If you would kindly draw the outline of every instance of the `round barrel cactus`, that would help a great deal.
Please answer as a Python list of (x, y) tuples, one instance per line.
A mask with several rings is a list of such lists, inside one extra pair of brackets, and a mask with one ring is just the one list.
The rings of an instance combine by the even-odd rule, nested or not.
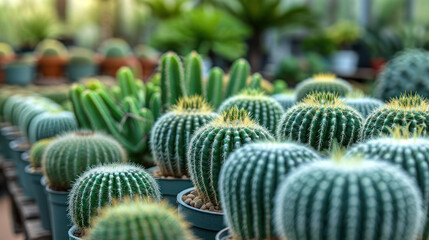
[(261, 142), (257, 143), (251, 143), (244, 146), (231, 153), (221, 170), (219, 186), (221, 201), (228, 225), (231, 229), (235, 239), (271, 239), (275, 237), (274, 228), (274, 224), (272, 220), (274, 204), (273, 200), (277, 187), (289, 172), (304, 164), (320, 160), (318, 154), (313, 150), (302, 145), (294, 143), (276, 143)]
[(87, 131), (78, 131), (65, 134), (58, 137), (50, 143), (46, 150), (42, 164), (44, 174), (47, 178), (50, 188), (56, 190), (66, 190), (70, 189), (72, 184), (80, 174), (89, 168), (94, 166), (112, 163), (124, 162), (127, 160), (125, 151), (117, 141), (109, 136), (99, 133)]
[(273, 140), (273, 138), (267, 130), (252, 121), (245, 110), (239, 110), (235, 107), (222, 113), (220, 117), (196, 131), (193, 136), (189, 144), (188, 151), (188, 167), (192, 181), (199, 195), (204, 202), (209, 202), (219, 206), (218, 183), (220, 170), (223, 164), (231, 152), (245, 144), (256, 141), (269, 140)]
[(363, 120), (360, 114), (354, 109), (347, 105), (334, 94), (330, 93), (322, 93), (316, 92), (306, 97), (302, 102), (288, 110), (282, 117), (278, 124), (277, 133), (277, 137), (281, 140), (295, 141), (307, 144), (319, 151), (330, 150), (335, 142), (342, 146), (347, 147), (356, 142), (360, 139), (360, 133)]
[(421, 196), (414, 182), (398, 168), (389, 164), (370, 160), (348, 159), (341, 159), (332, 161), (321, 161), (305, 165), (290, 174), (279, 187), (275, 197), (274, 218), (276, 231), (281, 239), (296, 240), (302, 239), (313, 240), (351, 239), (368, 240), (380, 239), (399, 240), (412, 240), (417, 238), (421, 231), (421, 227), (424, 219)]
[(314, 92), (327, 92), (336, 94), (341, 97), (345, 96), (352, 91), (352, 86), (346, 81), (342, 79), (338, 78), (333, 74), (317, 74), (310, 78), (303, 81), (297, 86), (295, 91), (296, 95), (296, 101), (300, 101), (306, 98), (310, 94)]
[(172, 110), (161, 116), (152, 128), (150, 143), (153, 157), (162, 174), (166, 176), (180, 177), (189, 175), (187, 167), (187, 160), (186, 151), (192, 135), (196, 130), (211, 121), (215, 119), (218, 115), (212, 112), (212, 109), (202, 97), (198, 96), (181, 98), (177, 104), (172, 107)]
[(296, 104), (296, 99), (295, 95), (291, 94), (276, 94), (270, 97), (272, 98), (278, 102), (282, 107), (284, 111), (286, 111), (290, 108)]
[(38, 169), (42, 167), (42, 160), (45, 152), (48, 146), (54, 139), (55, 138), (50, 138), (46, 139), (43, 139), (38, 141), (34, 144), (31, 147), (29, 154), (29, 159), (30, 163), (33, 168)]
[(428, 100), (418, 95), (403, 95), (400, 97), (391, 99), (389, 103), (374, 111), (368, 116), (363, 126), (362, 137), (364, 139), (372, 138), (390, 134), (391, 130), (399, 126), (405, 128), (411, 132), (414, 132), (420, 129), (423, 135), (427, 135), (429, 128), (429, 104)]
[(377, 99), (369, 97), (362, 97), (360, 98), (345, 98), (344, 101), (346, 104), (354, 108), (355, 109), (365, 118), (373, 111), (379, 108), (385, 104), (381, 101)]
[(52, 112), (47, 112), (40, 114), (33, 118), (29, 126), (28, 136), (31, 143), (35, 143), (37, 141), (45, 138), (49, 138), (54, 137), (59, 134), (67, 132), (76, 130), (78, 126), (74, 115), (72, 112), (64, 111), (54, 111)]
[(132, 200), (137, 199), (151, 198), (160, 201), (160, 193), (157, 184), (154, 178), (142, 168), (137, 166), (122, 164), (111, 164), (94, 168), (87, 171), (76, 180), (70, 193), (69, 200), (69, 213), (72, 220), (79, 229), (84, 229), (90, 226), (93, 217), (98, 215), (99, 211), (104, 207), (108, 205), (112, 205), (113, 201), (121, 201), (127, 198)]
[(164, 204), (149, 203), (144, 201), (134, 201), (121, 203), (112, 207), (107, 207), (103, 209), (99, 217), (96, 218), (93, 226), (89, 231), (87, 240), (126, 240), (131, 239), (158, 240), (191, 240), (195, 238), (189, 230), (183, 219), (172, 209), (168, 205)]
[(233, 107), (237, 107), (239, 109), (243, 109), (247, 111), (252, 119), (258, 122), (261, 126), (265, 127), (272, 133), (274, 133), (277, 125), (277, 123), (283, 113), (283, 110), (280, 104), (271, 98), (265, 95), (258, 90), (254, 89), (246, 89), (238, 95), (231, 97), (224, 101), (219, 108), (219, 113), (229, 109)]

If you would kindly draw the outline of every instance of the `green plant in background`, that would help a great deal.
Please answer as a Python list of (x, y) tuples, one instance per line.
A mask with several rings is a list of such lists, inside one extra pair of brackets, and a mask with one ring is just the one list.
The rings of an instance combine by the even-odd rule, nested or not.
[(284, 93), (286, 94), (276, 94), (271, 96), (271, 98), (272, 98), (279, 103), (285, 112), (296, 104), (296, 98), (294, 94), (290, 94)]
[(285, 80), (279, 79), (275, 79), (273, 83), (273, 90), (272, 94), (281, 94), (288, 90), (288, 85)]
[(0, 58), (9, 57), (13, 56), (15, 54), (13, 49), (10, 45), (6, 43), (0, 42)]
[(55, 138), (46, 138), (48, 139), (43, 139), (38, 141), (32, 145), (29, 154), (29, 159), (30, 163), (34, 170), (41, 170), (43, 157), (46, 150), (49, 145)]
[(317, 74), (312, 77), (303, 81), (297, 86), (295, 90), (296, 94), (296, 101), (300, 101), (306, 98), (310, 94), (314, 92), (325, 92), (332, 93), (336, 94), (341, 97), (345, 96), (352, 91), (352, 86), (346, 81), (342, 79), (338, 78), (332, 74)]
[(32, 119), (30, 124), (28, 128), (28, 137), (31, 143), (34, 143), (42, 139), (46, 138), (50, 138), (62, 133), (75, 130), (79, 127), (78, 126), (74, 113), (65, 111), (59, 110), (61, 111), (54, 111), (42, 113), (36, 116)]
[(373, 111), (376, 109), (380, 108), (384, 103), (378, 99), (366, 96), (361, 92), (357, 91), (355, 91), (347, 95), (347, 97), (343, 99), (346, 104), (354, 108), (365, 118)]
[(274, 203), (273, 199), (278, 186), (288, 173), (292, 172), (297, 168), (308, 163), (320, 160), (319, 156), (315, 151), (301, 145), (293, 143), (274, 143), (261, 142), (248, 144), (231, 153), (221, 170), (219, 185), (219, 189), (222, 205), (228, 225), (231, 229), (235, 239), (273, 239), (276, 235), (274, 231), (274, 223), (272, 217), (274, 214)]
[(211, 121), (215, 119), (218, 115), (214, 113), (212, 108), (208, 104), (201, 96), (194, 96), (192, 97), (185, 97), (179, 100), (176, 105), (172, 106), (171, 110), (160, 117), (153, 127), (152, 129), (150, 142), (152, 151), (152, 155), (161, 172), (165, 176), (171, 176), (176, 177), (189, 176), (187, 165), (187, 159), (186, 152), (193, 133), (199, 128)]
[(139, 0), (142, 2), (147, 5), (150, 9), (152, 14), (158, 18), (164, 20), (180, 16), (180, 15), (185, 14), (187, 10), (191, 7), (191, 1), (189, 0)]
[(92, 220), (100, 211), (103, 207), (112, 205), (114, 200), (121, 201), (125, 199), (136, 200), (147, 198), (151, 198), (157, 201), (160, 201), (160, 194), (157, 183), (153, 177), (142, 168), (137, 166), (121, 164), (109, 164), (111, 165), (99, 166), (87, 171), (79, 177), (73, 185), (69, 198), (69, 213), (72, 220), (80, 230), (90, 227)]
[(302, 41), (301, 46), (306, 52), (310, 52), (319, 54), (323, 56), (329, 56), (337, 50), (337, 47), (335, 42), (329, 37), (325, 31), (319, 31), (321, 32), (316, 32), (305, 37), (306, 38)]
[(331, 39), (339, 48), (344, 48), (354, 43), (361, 35), (361, 30), (357, 24), (358, 23), (356, 23), (352, 21), (342, 20), (337, 22), (333, 25), (327, 28), (326, 31), (327, 37)]
[(128, 56), (132, 54), (132, 50), (128, 43), (124, 40), (119, 38), (111, 38), (113, 39), (108, 39), (103, 42), (100, 46), (99, 50), (105, 57), (110, 58), (122, 58)]
[(94, 65), (95, 63), (94, 57), (94, 53), (92, 50), (85, 48), (74, 48), (70, 50), (70, 55), (68, 64), (71, 65)]
[[(356, 157), (348, 158), (340, 158), (329, 161), (320, 161), (308, 164), (291, 173), (279, 187), (275, 198), (274, 215), (275, 229), (281, 239), (306, 239), (310, 240), (319, 239), (323, 240), (338, 239), (415, 239), (419, 236), (424, 219), (421, 196), (414, 182), (404, 173), (396, 167), (385, 163), (369, 160), (363, 160)], [(343, 221), (345, 216), (348, 221)]]
[(60, 42), (56, 40), (52, 39), (45, 39), (37, 45), (35, 51), (38, 56), (64, 56), (68, 54), (68, 52), (65, 46)]
[[(172, 209), (166, 204), (159, 204), (146, 201), (134, 201), (121, 203), (112, 207), (107, 207), (102, 210), (100, 216), (94, 220), (93, 227), (89, 230), (88, 237), (89, 240), (99, 240), (97, 239), (111, 240), (126, 239), (131, 236), (136, 239), (155, 240), (191, 240), (195, 238), (189, 230), (187, 225), (183, 219)], [(149, 226), (142, 228), (135, 228), (132, 226)], [(125, 219), (123, 216), (127, 216)]]
[(260, 125), (266, 128), (271, 132), (269, 133), (275, 134), (276, 127), (279, 120), (284, 112), (280, 104), (273, 99), (265, 95), (260, 90), (250, 89), (246, 89), (239, 94), (231, 97), (225, 100), (221, 105), (218, 110), (218, 112), (224, 112), (233, 107), (237, 107), (239, 109), (243, 109), (247, 111), (252, 119)]
[(200, 128), (194, 134), (188, 146), (188, 167), (192, 182), (204, 203), (210, 202), (217, 206), (220, 204), (218, 189), (219, 174), (222, 166), (231, 152), (245, 144), (256, 141), (273, 140), (273, 138), (267, 130), (252, 121), (245, 110), (240, 110), (235, 107), (222, 113), (220, 117)]
[(279, 122), (277, 129), (277, 136), (279, 140), (284, 141), (284, 140), (295, 141), (307, 144), (318, 151), (329, 150), (333, 147), (334, 143), (338, 143), (340, 147), (348, 147), (359, 140), (363, 120), (360, 114), (354, 109), (348, 106), (334, 94), (330, 93), (313, 93), (305, 98), (302, 102), (291, 108), (284, 114)]
[(389, 103), (374, 111), (368, 116), (363, 126), (362, 133), (362, 138), (367, 139), (377, 137), (384, 135), (389, 135), (392, 129), (399, 126), (407, 129), (411, 132), (422, 131), (422, 135), (427, 135), (429, 130), (429, 119), (428, 114), (429, 108), (429, 104), (428, 100), (418, 95), (411, 95), (403, 95), (400, 97), (391, 99)]
[(134, 48), (134, 52), (137, 57), (143, 59), (158, 59), (160, 55), (160, 53), (155, 49), (147, 45), (143, 44), (139, 44)]

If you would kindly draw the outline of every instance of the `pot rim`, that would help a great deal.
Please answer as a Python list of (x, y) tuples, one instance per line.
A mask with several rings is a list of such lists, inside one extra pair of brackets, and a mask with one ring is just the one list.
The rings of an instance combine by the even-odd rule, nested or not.
[(200, 212), (206, 214), (210, 214), (222, 216), (225, 215), (222, 213), (214, 212), (198, 209), (190, 206), (182, 201), (181, 196), (194, 190), (195, 190), (195, 187), (190, 187), (192, 188), (188, 188), (182, 191), (177, 195), (176, 199), (179, 204), (191, 210)]

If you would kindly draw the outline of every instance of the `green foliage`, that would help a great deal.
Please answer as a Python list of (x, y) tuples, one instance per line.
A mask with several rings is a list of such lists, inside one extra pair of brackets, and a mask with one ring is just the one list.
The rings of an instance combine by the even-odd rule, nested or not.
[(337, 78), (332, 74), (317, 74), (312, 77), (303, 81), (297, 86), (295, 91), (296, 93), (296, 98), (298, 102), (306, 98), (306, 96), (314, 92), (325, 92), (332, 93), (336, 94), (341, 97), (345, 96), (352, 91), (352, 87), (347, 81)]
[(60, 42), (56, 40), (52, 39), (46, 39), (44, 40), (38, 44), (35, 50), (36, 54), (40, 56), (64, 56), (68, 54), (68, 52), (65, 46)]
[(270, 97), (272, 98), (279, 103), (285, 112), (290, 108), (294, 106), (296, 103), (296, 97), (292, 94), (276, 94)]
[(345, 98), (344, 101), (346, 104), (354, 108), (365, 118), (373, 111), (379, 108), (385, 104), (381, 101), (375, 98), (367, 97), (361, 97), (359, 98)]
[(222, 112), (222, 116), (200, 128), (195, 132), (188, 146), (188, 167), (192, 182), (204, 202), (210, 201), (215, 205), (219, 205), (218, 183), (220, 170), (226, 160), (231, 152), (245, 144), (256, 141), (273, 140), (273, 138), (269, 132), (262, 127), (252, 121), (245, 110), (239, 110), (235, 107), (226, 112)]
[(12, 47), (8, 44), (6, 43), (0, 42), (0, 58), (3, 57), (9, 57), (14, 55), (14, 51)]
[(29, 160), (32, 167), (36, 169), (40, 169), (42, 166), (42, 162), (43, 156), (48, 146), (54, 139), (55, 138), (46, 138), (48, 139), (43, 139), (38, 141), (32, 145), (29, 154)]
[(328, 37), (326, 32), (322, 31), (323, 32), (318, 32), (311, 34), (304, 39), (301, 44), (303, 49), (307, 52), (311, 52), (320, 54), (324, 56), (328, 56), (335, 52), (337, 48), (336, 44), (329, 36)]
[(95, 64), (94, 55), (94, 54), (90, 49), (82, 48), (75, 48), (70, 51), (70, 56), (68, 64), (71, 65), (91, 65)]
[(247, 78), (249, 77), (250, 73), (250, 64), (244, 59), (239, 59), (235, 61), (234, 62), (231, 69), (230, 76), (226, 90), (225, 97), (227, 98), (232, 96), (236, 94), (246, 87)]
[(357, 24), (357, 23), (351, 21), (343, 20), (337, 22), (333, 25), (327, 28), (326, 31), (327, 36), (336, 44), (339, 46), (343, 46), (351, 44), (355, 42), (359, 38), (361, 34), (361, 30)]
[(277, 128), (277, 137), (282, 141), (286, 140), (299, 142), (307, 144), (319, 151), (330, 150), (336, 141), (340, 147), (348, 147), (359, 140), (363, 120), (360, 114), (351, 107), (348, 106), (334, 94), (330, 93), (314, 93), (305, 98), (302, 102), (291, 108), (282, 116)]
[(99, 50), (105, 57), (110, 58), (121, 58), (126, 57), (132, 54), (132, 52), (131, 48), (127, 42), (125, 40), (117, 38), (113, 38), (111, 39), (105, 40), (101, 45), (99, 49)]
[(176, 17), (186, 13), (185, 12), (189, 6), (190, 1), (188, 0), (176, 0), (172, 1), (168, 0), (140, 0), (145, 4), (150, 7), (152, 14), (156, 16), (158, 18), (164, 20)]
[(294, 171), (298, 167), (304, 164), (316, 161), (320, 159), (317, 153), (307, 147), (293, 143), (274, 143), (260, 142), (248, 144), (231, 153), (221, 170), (220, 177), (219, 186), (222, 208), (224, 210), (227, 222), (233, 233), (232, 235), (237, 239), (271, 239), (275, 237), (273, 220), (274, 210), (274, 197), (277, 187), (287, 174)]
[(123, 201), (125, 198), (133, 200), (137, 200), (147, 198), (151, 198), (158, 201), (160, 200), (160, 194), (157, 183), (153, 177), (142, 168), (137, 166), (121, 164), (110, 164), (96, 167), (87, 171), (76, 180), (70, 193), (69, 200), (69, 211), (72, 221), (76, 224), (79, 229), (89, 228), (93, 218), (98, 215), (99, 211), (104, 207), (108, 205), (112, 205), (114, 200)]
[(91, 167), (111, 163), (117, 163), (127, 161), (126, 153), (119, 143), (112, 138), (106, 135), (100, 133), (87, 131), (76, 131), (59, 136), (49, 144), (46, 150), (42, 164), (43, 170), (51, 189), (58, 190), (68, 190), (79, 175)]
[(275, 77), (277, 78), (296, 83), (301, 81), (314, 75), (315, 74), (328, 71), (328, 66), (325, 62), (323, 58), (319, 55), (315, 53), (309, 53), (301, 57), (289, 56), (282, 59), (278, 64), (276, 68)]

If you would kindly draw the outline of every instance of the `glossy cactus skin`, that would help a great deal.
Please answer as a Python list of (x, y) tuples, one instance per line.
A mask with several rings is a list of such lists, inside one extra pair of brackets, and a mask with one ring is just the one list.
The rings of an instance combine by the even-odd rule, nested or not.
[(334, 75), (330, 74), (319, 74), (303, 81), (297, 86), (295, 91), (296, 93), (296, 97), (297, 101), (301, 101), (308, 95), (314, 92), (325, 92), (332, 93), (336, 94), (341, 97), (352, 91), (352, 86), (344, 80), (338, 78)]
[(106, 135), (94, 132), (84, 131), (76, 131), (57, 137), (57, 139), (50, 143), (46, 150), (42, 164), (44, 174), (47, 178), (49, 185), (52, 189), (66, 190), (70, 189), (71, 185), (81, 173), (91, 167), (111, 163), (127, 162), (126, 153), (119, 143), (112, 138)]
[(248, 62), (244, 59), (237, 59), (233, 64), (227, 88), (226, 87), (226, 92), (225, 97), (227, 98), (239, 92), (246, 87), (246, 81), (250, 74), (250, 66)]
[(167, 52), (161, 59), (161, 100), (163, 111), (166, 111), (170, 106), (175, 104), (177, 100), (181, 97), (186, 94), (185, 88), (183, 68), (182, 63), (180, 59), (176, 54), (172, 52)]
[(207, 101), (211, 104), (216, 108), (219, 107), (223, 100), (223, 81), (224, 73), (222, 69), (218, 67), (215, 67), (211, 69), (211, 70), (208, 77), (208, 81), (206, 87), (206, 95)]
[(185, 71), (186, 94), (189, 96), (198, 95), (203, 95), (203, 62), (201, 57), (197, 52), (193, 51), (187, 55), (185, 59), (185, 65), (184, 63)]
[(54, 138), (46, 138), (48, 139), (43, 139), (38, 141), (32, 145), (30, 151), (29, 156), (29, 160), (32, 167), (36, 169), (40, 169), (42, 166), (42, 162), (43, 156), (47, 148)]
[(350, 162), (320, 161), (303, 166), (290, 174), (279, 187), (276, 195), (274, 216), (275, 228), (280, 238), (289, 240), (306, 239), (311, 240), (352, 239), (369, 240), (376, 239), (409, 240), (416, 239), (421, 230), (421, 224), (424, 219), (420, 193), (412, 180), (396, 167), (385, 163), (366, 160), (360, 163), (350, 158)]
[(428, 100), (417, 95), (404, 95), (400, 97), (392, 99), (389, 103), (374, 111), (368, 116), (364, 124), (362, 132), (362, 138), (366, 139), (378, 137), (384, 135), (389, 135), (391, 130), (399, 126), (406, 128), (411, 132), (416, 132), (420, 127), (423, 135), (427, 135), (429, 130), (429, 117), (428, 112), (429, 108), (429, 104)]
[(69, 200), (69, 212), (72, 220), (80, 229), (84, 229), (90, 227), (91, 219), (95, 216), (97, 216), (99, 211), (104, 207), (112, 204), (115, 199), (121, 201), (129, 197), (132, 201), (145, 198), (152, 198), (158, 202), (160, 199), (160, 193), (156, 182), (154, 178), (142, 168), (137, 166), (122, 164), (111, 164), (93, 168), (87, 171), (76, 180), (70, 193)]
[(273, 138), (266, 129), (254, 123), (248, 116), (247, 112), (243, 110), (239, 110), (235, 107), (225, 112), (215, 120), (196, 131), (193, 136), (189, 144), (188, 151), (188, 167), (192, 182), (204, 202), (209, 201), (215, 205), (219, 205), (218, 184), (220, 170), (223, 164), (231, 152), (245, 144), (256, 141), (273, 140)]
[(270, 97), (272, 98), (278, 102), (282, 107), (284, 111), (286, 111), (290, 108), (296, 104), (296, 97), (292, 94), (276, 94)]
[(218, 115), (212, 112), (211, 107), (204, 101), (202, 97), (197, 96), (181, 98), (178, 103), (172, 107), (172, 110), (161, 116), (152, 129), (151, 138), (150, 142), (152, 151), (152, 155), (155, 161), (163, 175), (176, 177), (189, 176), (187, 165), (187, 161), (186, 150), (187, 148), (193, 133), (199, 128), (211, 121), (215, 119)]
[(281, 117), (284, 112), (280, 104), (271, 98), (265, 95), (261, 92), (257, 90), (251, 89), (247, 89), (249, 90), (244, 90), (241, 94), (231, 97), (224, 101), (219, 108), (219, 113), (229, 109), (233, 107), (237, 107), (239, 109), (243, 109), (247, 111), (252, 119), (256, 121), (260, 125), (267, 128), (274, 135), (278, 121)]
[(346, 105), (335, 95), (331, 93), (314, 93), (303, 100), (303, 102), (291, 108), (284, 114), (279, 122), (277, 130), (277, 137), (281, 140), (295, 141), (307, 144), (319, 151), (328, 150), (332, 148), (335, 141), (342, 147), (347, 147), (356, 142), (360, 139), (360, 134), (363, 120), (360, 114), (352, 108)]
[(373, 111), (379, 108), (385, 104), (381, 101), (377, 99), (369, 97), (364, 97), (362, 98), (348, 98), (344, 99), (344, 102), (348, 105), (354, 108), (365, 118)]
[(134, 239), (157, 240), (190, 240), (195, 239), (190, 232), (182, 219), (169, 206), (162, 204), (148, 203), (144, 201), (134, 201), (129, 203), (125, 202), (112, 207), (107, 207), (102, 210), (101, 216), (95, 219), (95, 224), (89, 231), (88, 236), (88, 240), (130, 240)]
[(247, 144), (230, 154), (221, 171), (219, 185), (222, 208), (225, 213), (228, 225), (232, 231), (235, 239), (271, 239), (275, 237), (274, 224), (272, 220), (274, 204), (273, 199), (277, 188), (280, 183), (289, 173), (301, 165), (320, 160), (318, 154), (313, 150), (302, 145), (293, 143), (276, 143), (260, 142)]
[(29, 128), (29, 139), (32, 144), (39, 140), (46, 138), (50, 138), (55, 136), (59, 134), (71, 131), (76, 130), (78, 126), (75, 118), (73, 113), (65, 111), (59, 112), (47, 112), (36, 116), (31, 122)]

